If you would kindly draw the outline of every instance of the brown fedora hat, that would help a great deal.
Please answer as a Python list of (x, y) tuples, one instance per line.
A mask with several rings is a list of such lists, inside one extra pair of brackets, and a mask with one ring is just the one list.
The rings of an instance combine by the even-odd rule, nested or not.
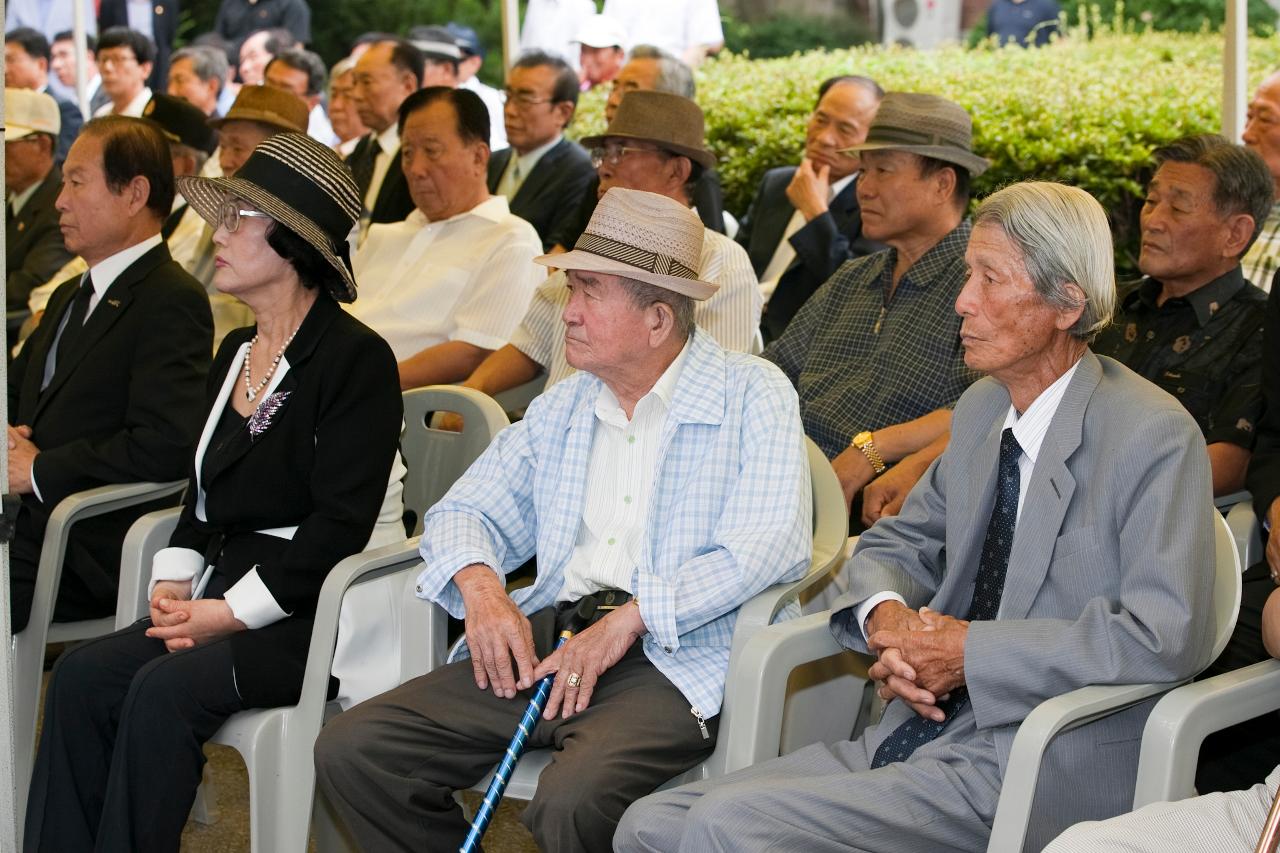
[(692, 100), (670, 93), (644, 90), (629, 92), (621, 101), (612, 121), (602, 134), (580, 139), (582, 146), (593, 147), (601, 145), (606, 138), (622, 138), (646, 141), (689, 158), (706, 168), (714, 168), (717, 157), (704, 147), (705, 125), (702, 109)]
[(305, 102), (290, 92), (263, 85), (244, 85), (241, 89), (227, 114), (221, 118), (209, 121), (211, 127), (218, 128), (230, 121), (242, 120), (259, 122), (288, 131), (307, 133), (310, 112)]
[(990, 166), (989, 161), (972, 152), (972, 121), (967, 111), (958, 104), (936, 95), (919, 93), (889, 92), (883, 98), (863, 144), (844, 149), (846, 153), (873, 150), (899, 150), (959, 165), (975, 176), (982, 174)]

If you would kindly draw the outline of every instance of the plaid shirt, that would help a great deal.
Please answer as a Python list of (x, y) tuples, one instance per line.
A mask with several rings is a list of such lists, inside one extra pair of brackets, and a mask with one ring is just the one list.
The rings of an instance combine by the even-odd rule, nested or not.
[(1117, 299), (1118, 309), (1112, 325), (1100, 332), (1092, 346), (1094, 353), (1111, 356), (1177, 398), (1196, 420), (1208, 443), (1227, 442), (1251, 450), (1256, 440), (1256, 427), (1264, 407), (1261, 385), (1262, 335), (1267, 295), (1244, 280), (1238, 267), (1183, 297), (1171, 298), (1157, 306), (1162, 285), (1149, 277), (1123, 286)]
[(901, 423), (953, 404), (978, 375), (965, 366), (959, 336), (960, 318), (953, 306), (966, 278), (964, 255), (971, 228), (966, 220), (912, 264), (888, 298), (897, 256), (893, 248), (847, 262), (806, 302), (783, 334), (763, 353), (786, 373), (798, 390), (805, 431), (831, 459), (846, 449), (856, 433)]
[[(641, 564), (633, 572), (630, 592), (636, 593), (647, 633), (642, 642), (646, 656), (706, 718), (719, 713), (738, 606), (770, 585), (803, 577), (812, 554), (811, 487), (795, 393), (776, 369), (756, 357), (725, 352), (705, 331), (697, 330), (679, 377), (662, 433)], [(459, 619), (465, 616), (460, 592), (450, 579), (463, 567), (481, 562), (504, 576), (537, 553), (539, 570), (534, 584), (511, 593), (514, 601), (526, 615), (554, 604), (580, 528), (601, 380), (581, 371), (535, 398), (524, 419), (505, 430), (427, 515), (420, 549), (426, 565), (418, 580), (418, 596), (438, 603)]]
[(1257, 239), (1241, 261), (1244, 277), (1250, 282), (1264, 291), (1269, 292), (1275, 275), (1280, 269), (1280, 200), (1273, 207), (1261, 230)]

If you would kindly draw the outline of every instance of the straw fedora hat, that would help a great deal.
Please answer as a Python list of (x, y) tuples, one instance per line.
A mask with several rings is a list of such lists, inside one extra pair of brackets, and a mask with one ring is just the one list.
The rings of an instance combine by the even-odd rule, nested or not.
[(557, 255), (544, 255), (534, 259), (536, 263), (561, 269), (589, 271), (621, 276), (659, 286), (698, 300), (705, 300), (717, 292), (719, 285), (698, 279), (705, 226), (691, 209), (668, 197), (643, 191), (614, 187), (600, 199), (587, 227), (570, 252)]
[(873, 120), (864, 143), (844, 149), (845, 153), (873, 150), (895, 150), (913, 153), (962, 166), (973, 176), (981, 175), (990, 166), (989, 161), (972, 152), (972, 121), (966, 110), (957, 104), (939, 96), (920, 93), (890, 92), (885, 95)]
[(704, 147), (705, 125), (702, 109), (692, 100), (671, 93), (652, 91), (632, 91), (623, 97), (613, 118), (603, 134), (581, 138), (580, 143), (587, 148), (601, 145), (606, 138), (624, 138), (650, 142), (663, 148), (688, 157), (708, 169), (715, 167), (717, 157)]
[(222, 203), (229, 198), (240, 198), (254, 205), (311, 244), (340, 274), (344, 288), (330, 292), (339, 302), (352, 302), (356, 296), (356, 286), (349, 256), (347, 237), (358, 218), (361, 207), (357, 187), (348, 170), (332, 149), (304, 134), (289, 132), (274, 135), (257, 146), (233, 178), (178, 177), (178, 189), (200, 216), (215, 228), (220, 224)]
[(244, 85), (226, 115), (209, 121), (209, 126), (218, 129), (228, 122), (238, 120), (255, 121), (287, 131), (306, 133), (309, 121), (309, 109), (305, 102), (292, 93), (263, 85)]
[(32, 90), (6, 87), (4, 93), (5, 120), (4, 131), (4, 141), (15, 141), (34, 133), (43, 133), (57, 138), (61, 128), (61, 117), (58, 105), (50, 95)]

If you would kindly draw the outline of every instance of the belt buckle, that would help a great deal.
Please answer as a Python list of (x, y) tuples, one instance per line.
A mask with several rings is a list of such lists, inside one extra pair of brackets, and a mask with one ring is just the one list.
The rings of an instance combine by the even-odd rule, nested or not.
[(603, 602), (597, 600), (596, 611), (611, 611), (623, 605), (620, 603), (616, 603), (618, 596), (617, 591), (610, 591), (604, 592)]

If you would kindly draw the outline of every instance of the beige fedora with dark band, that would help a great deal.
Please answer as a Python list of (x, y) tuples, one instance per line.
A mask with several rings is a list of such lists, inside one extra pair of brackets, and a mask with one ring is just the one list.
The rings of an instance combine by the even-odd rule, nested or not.
[(692, 210), (667, 196), (616, 187), (607, 191), (600, 200), (586, 229), (570, 252), (556, 255), (544, 255), (534, 259), (536, 263), (561, 269), (597, 272), (638, 280), (677, 292), (697, 300), (705, 300), (717, 292), (719, 285), (698, 279), (705, 226)]

